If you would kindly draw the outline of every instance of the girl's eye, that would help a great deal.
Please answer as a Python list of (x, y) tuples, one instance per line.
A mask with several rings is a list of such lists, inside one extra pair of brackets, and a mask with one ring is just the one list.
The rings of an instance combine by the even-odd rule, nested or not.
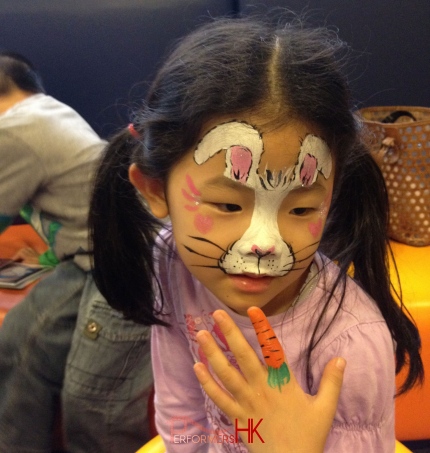
[(290, 213), (297, 216), (303, 216), (311, 212), (312, 208), (299, 207), (291, 210)]
[(236, 204), (231, 204), (227, 203), (223, 204), (219, 203), (220, 204), (216, 204), (217, 208), (222, 211), (225, 212), (238, 212), (242, 210), (241, 206), (240, 206)]

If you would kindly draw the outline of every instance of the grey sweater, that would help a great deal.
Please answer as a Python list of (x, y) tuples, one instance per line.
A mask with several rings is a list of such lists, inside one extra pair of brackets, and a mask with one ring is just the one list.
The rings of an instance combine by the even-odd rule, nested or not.
[(36, 94), (15, 105), (0, 116), (0, 224), (4, 227), (20, 212), (48, 244), (50, 248), (45, 257), (46, 261), (60, 261), (71, 255), (76, 255), (74, 259), (84, 270), (89, 268), (88, 256), (78, 254), (88, 250), (88, 241), (87, 220), (93, 172), (105, 143), (79, 114), (68, 106), (47, 95)]

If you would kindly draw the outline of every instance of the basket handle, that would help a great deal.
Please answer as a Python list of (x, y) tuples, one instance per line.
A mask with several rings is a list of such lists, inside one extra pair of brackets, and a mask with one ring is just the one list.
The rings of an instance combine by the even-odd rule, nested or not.
[[(393, 137), (387, 136), (382, 140), (380, 150), (373, 155), (378, 164), (388, 163), (389, 164), (393, 164), (397, 162), (400, 156), (400, 152), (399, 147), (396, 143), (396, 141)], [(396, 110), (388, 115), (383, 119), (379, 122), (386, 124), (390, 123), (394, 123), (400, 118), (405, 116), (409, 118), (413, 121), (417, 121), (415, 117), (411, 112), (404, 110)]]
[(395, 123), (400, 117), (405, 116), (410, 118), (414, 121), (416, 121), (416, 117), (410, 112), (405, 110), (396, 110), (388, 115), (383, 119), (379, 122), (384, 123)]

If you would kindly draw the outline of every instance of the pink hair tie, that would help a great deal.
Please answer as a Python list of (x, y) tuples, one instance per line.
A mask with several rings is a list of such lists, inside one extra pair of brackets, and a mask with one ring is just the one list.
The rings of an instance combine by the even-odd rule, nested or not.
[(140, 135), (136, 130), (133, 123), (130, 123), (127, 128), (128, 128), (129, 133), (136, 139), (140, 139)]

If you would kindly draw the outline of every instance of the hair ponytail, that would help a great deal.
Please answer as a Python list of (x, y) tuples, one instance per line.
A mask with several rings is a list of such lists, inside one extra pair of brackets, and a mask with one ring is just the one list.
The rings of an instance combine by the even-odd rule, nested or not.
[(114, 136), (106, 148), (96, 176), (93, 194), (90, 207), (89, 223), (93, 254), (93, 271), (94, 279), (100, 291), (114, 309), (121, 311), (125, 317), (146, 325), (165, 323), (157, 318), (157, 312), (154, 312), (154, 291), (153, 286), (155, 278), (152, 254), (159, 223), (151, 214), (145, 206), (137, 191), (129, 181), (128, 172), (134, 152), (139, 148), (140, 142), (131, 136), (130, 131), (126, 130)]

